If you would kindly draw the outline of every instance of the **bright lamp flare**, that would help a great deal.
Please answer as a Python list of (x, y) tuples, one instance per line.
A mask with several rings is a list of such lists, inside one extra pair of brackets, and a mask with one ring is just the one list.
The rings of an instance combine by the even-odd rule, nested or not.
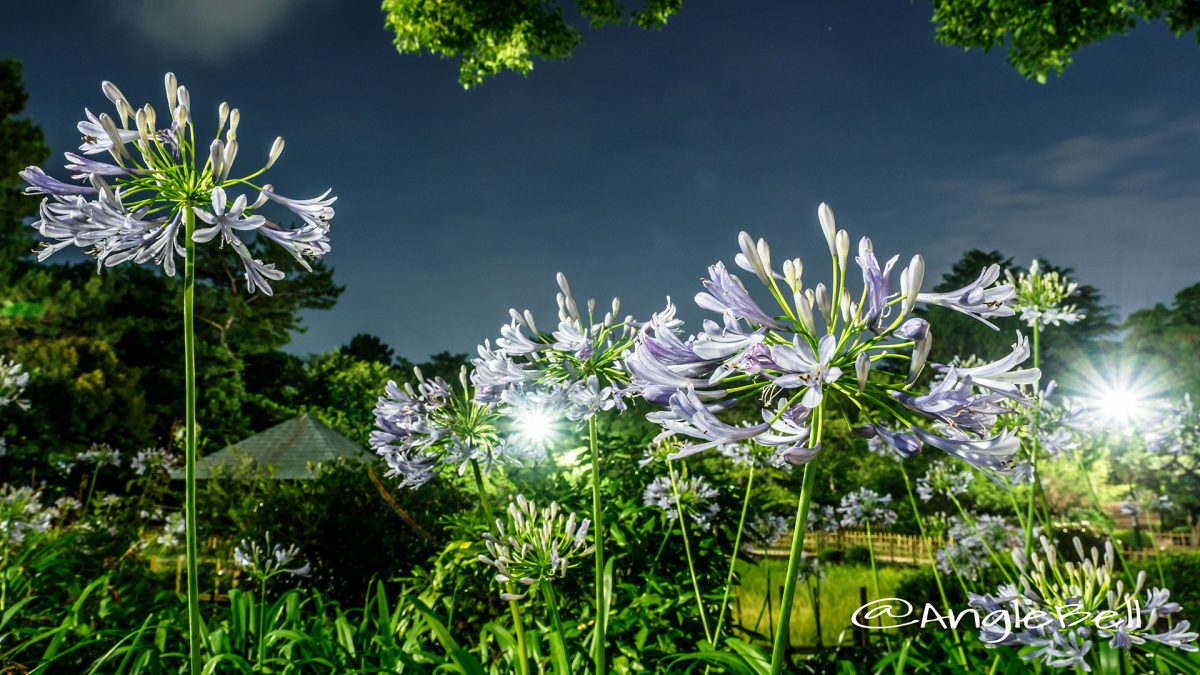
[(1128, 429), (1151, 419), (1154, 415), (1154, 391), (1143, 381), (1131, 378), (1119, 378), (1098, 386), (1094, 400), (1095, 406), (1102, 415), (1102, 423), (1107, 427)]
[(515, 417), (515, 426), (517, 433), (532, 443), (538, 444), (546, 442), (556, 433), (556, 418), (543, 408), (532, 407), (521, 410)]

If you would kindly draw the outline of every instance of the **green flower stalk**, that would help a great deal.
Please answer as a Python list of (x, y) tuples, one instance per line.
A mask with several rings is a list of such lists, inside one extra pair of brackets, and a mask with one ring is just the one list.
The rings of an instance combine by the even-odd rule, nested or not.
[[(196, 560), (198, 555), (195, 472), (197, 451), (194, 307), (196, 244), (217, 240), (234, 251), (243, 265), (246, 291), (272, 295), (271, 282), (282, 280), (286, 273), (254, 257), (242, 236), (257, 233), (283, 248), (305, 269), (312, 270), (309, 261), (330, 252), (329, 228), (334, 212), (329, 191), (313, 199), (296, 200), (283, 197), (259, 179), (278, 159), (284, 148), (283, 138), (275, 138), (260, 169), (238, 177), (232, 170), (241, 146), (237, 134), (241, 113), (224, 102), (217, 109), (217, 126), (209, 144), (197, 144), (190, 93), (168, 72), (164, 79), (168, 114), (161, 119), (150, 103), (135, 109), (114, 83), (102, 82), (102, 92), (116, 108), (116, 118), (104, 113), (97, 116), (85, 109), (86, 119), (77, 125), (82, 137), (79, 153), (64, 153), (75, 183), (59, 181), (33, 166), (19, 173), (29, 185), (25, 193), (43, 196), (38, 219), (32, 224), (45, 239), (38, 260), (73, 245), (94, 256), (100, 269), (128, 262), (158, 264), (168, 276), (175, 276), (177, 256), (183, 256), (183, 310), (185, 389), (185, 502), (189, 624), (189, 663), (192, 673), (201, 673), (201, 643)], [(269, 220), (259, 212), (273, 201), (304, 223), (295, 229), (287, 229)], [(111, 163), (92, 158), (106, 153)]]

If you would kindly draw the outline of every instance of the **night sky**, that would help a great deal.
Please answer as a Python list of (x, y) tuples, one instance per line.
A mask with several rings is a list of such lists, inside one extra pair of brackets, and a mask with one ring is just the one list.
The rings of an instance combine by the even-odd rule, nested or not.
[[(7, 13), (0, 53), (24, 61), (30, 115), (44, 128), (57, 157), (79, 144), (75, 125), (84, 108), (108, 110), (98, 83), (112, 79), (136, 107), (147, 100), (163, 112), (162, 73), (172, 69), (191, 90), (194, 116), (209, 129), (222, 99), (242, 110), (240, 168), (258, 164), (277, 134), (288, 146), (269, 180), (285, 195), (310, 198), (331, 187), (339, 197), (329, 260), (347, 290), (335, 310), (307, 316), (308, 331), (292, 345), (298, 353), (326, 351), (359, 332), (375, 333), (414, 360), (440, 350), (466, 351), (497, 332), (509, 306), (531, 307), (544, 325), (553, 324), (554, 272), (565, 271), (578, 298), (621, 296), (626, 310), (643, 317), (669, 296), (689, 306), (707, 266), (721, 257), (731, 264), (739, 229), (769, 239), (775, 259), (803, 256), (809, 285), (827, 275), (827, 252), (817, 224), (816, 206), (827, 200), (854, 240), (869, 233), (880, 255), (924, 253), (933, 281), (968, 248), (998, 249), (1024, 263), (1035, 254), (1077, 270), (1078, 280), (1098, 286), (1123, 315), (1200, 281), (1200, 47), (1153, 24), (1081, 51), (1065, 76), (1044, 86), (1025, 80), (997, 54), (968, 53), (934, 43), (930, 6), (921, 2), (688, 2), (662, 33), (619, 28), (585, 32), (584, 43), (567, 62), (539, 63), (527, 78), (509, 73), (468, 92), (458, 86), (456, 61), (396, 54), (377, 3), (322, 0), (109, 1), (24, 3)], [(57, 158), (50, 173), (65, 175)]]

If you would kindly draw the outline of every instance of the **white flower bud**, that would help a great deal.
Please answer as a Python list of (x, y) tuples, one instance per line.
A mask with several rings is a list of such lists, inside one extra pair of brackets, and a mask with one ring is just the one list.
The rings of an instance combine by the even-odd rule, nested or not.
[(836, 252), (840, 268), (844, 272), (847, 266), (847, 262), (850, 248), (850, 243), (848, 233), (844, 230), (839, 230), (836, 236)]
[(827, 324), (831, 323), (832, 312), (831, 303), (832, 301), (830, 293), (824, 283), (818, 283), (815, 290), (815, 297), (816, 303), (823, 317)]
[(236, 139), (237, 129), (240, 122), (240, 111), (235, 108), (230, 112), (230, 125), (226, 135), (226, 141), (232, 141)]
[(228, 120), (230, 112), (230, 108), (227, 102), (223, 102), (219, 105), (218, 112), (219, 122), (217, 132), (218, 136), (224, 129), (225, 125)]
[(281, 154), (284, 148), (284, 139), (281, 137), (277, 137), (274, 142), (271, 148), (266, 168), (272, 167)]
[(172, 110), (176, 109), (178, 84), (175, 75), (169, 71), (164, 77), (164, 86), (168, 103), (168, 109)]
[(594, 298), (589, 298), (587, 302), (588, 313), (589, 317), (593, 316), (595, 311), (596, 302)]
[(924, 277), (924, 260), (919, 254), (913, 257), (909, 265), (901, 275), (902, 293), (906, 297), (902, 307), (904, 316), (910, 314), (915, 307)]
[[(258, 198), (247, 208), (252, 209), (258, 209), (265, 205), (268, 200), (267, 196), (264, 192), (260, 192)], [(263, 186), (263, 190), (268, 191), (273, 191), (273, 186), (269, 184)]]
[(794, 298), (799, 318), (805, 330), (811, 335), (816, 335), (816, 328), (812, 310), (812, 300), (810, 295), (802, 293), (795, 293)]
[(222, 182), (227, 179), (237, 154), (238, 150), (238, 144), (236, 140), (232, 140), (225, 146), (222, 170), (220, 176)]
[(855, 369), (858, 382), (858, 392), (861, 393), (863, 392), (867, 383), (871, 366), (871, 361), (868, 352), (864, 351), (859, 354), (855, 362)]
[(565, 298), (569, 298), (572, 294), (566, 276), (561, 272), (556, 273), (556, 280)]
[(843, 321), (849, 325), (851, 315), (851, 302), (847, 293), (842, 293), (839, 297), (839, 308)]
[(214, 139), (210, 146), (210, 156), (209, 161), (213, 177), (219, 177), (222, 171), (224, 155), (224, 145), (220, 139)]
[(525, 320), (531, 331), (535, 334), (539, 333), (532, 314), (530, 310), (526, 309), (524, 312), (524, 316)]
[(112, 118), (105, 113), (103, 113), (98, 117), (102, 127), (112, 143), (112, 151), (114, 156), (119, 155), (127, 158), (131, 158), (121, 139), (117, 128)]
[(831, 209), (826, 203), (822, 202), (819, 206), (818, 213), (820, 224), (828, 245), (831, 256), (835, 253), (836, 221), (833, 213)]
[(177, 97), (178, 105), (182, 106), (190, 110), (190, 95), (185, 86), (178, 86)]
[(156, 126), (156, 110), (148, 103), (144, 105), (143, 110), (145, 114), (145, 117), (148, 134), (153, 135), (155, 134)]
[(932, 329), (928, 328), (924, 337), (916, 342), (911, 356), (910, 371), (907, 383), (910, 385), (916, 381), (922, 371), (932, 346)]

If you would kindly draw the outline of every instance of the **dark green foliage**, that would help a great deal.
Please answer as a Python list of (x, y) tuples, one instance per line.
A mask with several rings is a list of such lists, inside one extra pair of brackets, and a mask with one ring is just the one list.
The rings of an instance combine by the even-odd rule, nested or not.
[(1194, 399), (1200, 396), (1200, 282), (1178, 292), (1170, 306), (1159, 303), (1150, 308), (1134, 311), (1123, 326), (1129, 330), (1124, 342), (1144, 361), (1138, 367), (1158, 373), (1165, 382), (1171, 395), (1178, 396), (1190, 392)]
[(1036, 0), (935, 0), (933, 17), (938, 41), (967, 49), (976, 48), (988, 51), (996, 47), (1007, 46), (1009, 62), (1026, 77), (1044, 82), (1051, 71), (1061, 76), (1065, 67), (1072, 63), (1074, 53), (1084, 46), (1117, 35), (1122, 35), (1144, 22), (1163, 21), (1176, 36), (1185, 35), (1200, 26), (1200, 3), (1195, 0), (1071, 0), (1051, 2)]
[[(524, 75), (533, 69), (534, 59), (553, 60), (568, 58), (582, 41), (581, 32), (563, 13), (572, 3), (559, 4), (540, 0), (519, 0), (508, 2), (485, 0), (383, 0), (386, 27), (394, 34), (394, 44), (400, 53), (428, 53), (459, 59), (459, 81), (466, 89), (480, 84), (488, 77), (509, 69)], [(645, 29), (661, 29), (680, 8), (683, 0), (648, 0), (632, 11), (618, 0), (579, 0), (573, 9), (594, 29), (621, 22), (627, 15), (630, 23)]]
[(394, 350), (377, 336), (364, 333), (360, 333), (353, 336), (349, 342), (340, 348), (342, 352), (361, 361), (373, 362), (391, 366), (395, 358)]

